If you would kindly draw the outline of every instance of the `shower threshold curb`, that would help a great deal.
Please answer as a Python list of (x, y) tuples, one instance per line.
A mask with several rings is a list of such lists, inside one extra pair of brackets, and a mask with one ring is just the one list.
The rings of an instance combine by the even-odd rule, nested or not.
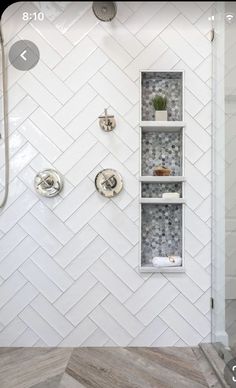
[(204, 344), (199, 344), (199, 348), (202, 352), (213, 370), (218, 379), (219, 382), (223, 388), (229, 388), (229, 386), (224, 377), (224, 369), (226, 365), (225, 361), (219, 355), (216, 349), (213, 344), (206, 344), (202, 343)]

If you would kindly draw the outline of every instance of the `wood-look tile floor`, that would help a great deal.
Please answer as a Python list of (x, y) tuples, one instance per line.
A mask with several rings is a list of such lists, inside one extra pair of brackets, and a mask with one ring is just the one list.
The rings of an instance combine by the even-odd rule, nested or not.
[(0, 388), (7, 388), (163, 388), (185, 388), (220, 387), (216, 378), (205, 366), (199, 348), (76, 348), (72, 349), (60, 348), (0, 348)]

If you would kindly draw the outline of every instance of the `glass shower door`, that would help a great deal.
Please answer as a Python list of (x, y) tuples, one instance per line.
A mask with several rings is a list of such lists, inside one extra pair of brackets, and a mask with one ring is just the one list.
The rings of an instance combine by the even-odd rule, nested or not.
[(214, 300), (213, 319), (213, 342), (220, 342), (236, 351), (236, 2), (218, 2), (216, 6), (213, 20), (215, 35), (213, 46), (213, 248), (213, 296)]

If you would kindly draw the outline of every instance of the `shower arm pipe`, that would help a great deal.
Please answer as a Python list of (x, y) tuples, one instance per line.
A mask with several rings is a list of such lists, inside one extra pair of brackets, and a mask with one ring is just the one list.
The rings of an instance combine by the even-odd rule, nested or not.
[(1, 18), (0, 20), (0, 39), (1, 53), (2, 75), (2, 91), (3, 99), (2, 97), (3, 113), (3, 129), (4, 137), (1, 132), (0, 134), (0, 138), (2, 138), (3, 137), (4, 141), (4, 149), (5, 169), (5, 176), (4, 193), (0, 203), (0, 208), (3, 208), (7, 202), (9, 190), (9, 138), (8, 115), (8, 111), (7, 88), (7, 75), (6, 71), (5, 52), (3, 36)]

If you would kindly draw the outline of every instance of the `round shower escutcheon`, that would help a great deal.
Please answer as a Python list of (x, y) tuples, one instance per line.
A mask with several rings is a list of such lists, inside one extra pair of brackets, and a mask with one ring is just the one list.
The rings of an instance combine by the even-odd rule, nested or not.
[(95, 178), (95, 186), (97, 190), (99, 193), (107, 198), (111, 198), (119, 194), (123, 188), (123, 180), (119, 172), (113, 169), (104, 169), (97, 174)]
[(35, 190), (42, 196), (47, 197), (54, 197), (56, 196), (62, 191), (63, 187), (63, 180), (61, 175), (58, 171), (51, 169), (47, 169), (40, 172), (35, 176), (34, 183)]
[(94, 14), (100, 21), (105, 22), (109, 22), (113, 20), (116, 15), (117, 11), (117, 7), (115, 2), (93, 2), (92, 7)]

